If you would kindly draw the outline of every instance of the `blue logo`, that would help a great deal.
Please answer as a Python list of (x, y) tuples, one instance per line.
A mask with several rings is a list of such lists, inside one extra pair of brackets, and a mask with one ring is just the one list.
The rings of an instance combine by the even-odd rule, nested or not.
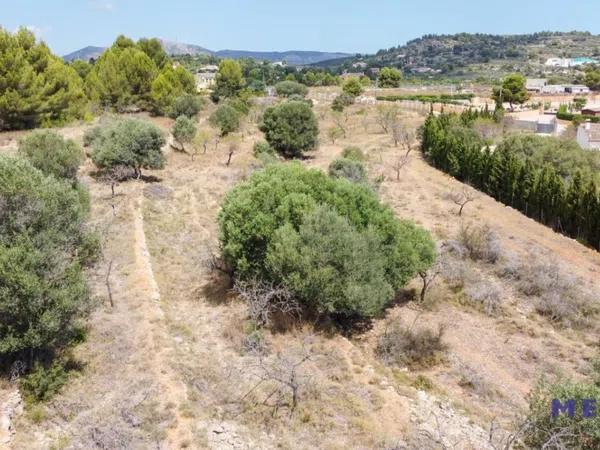
[[(577, 408), (577, 401), (574, 399), (568, 399), (562, 402), (558, 399), (552, 399), (552, 418), (558, 418), (561, 414), (565, 414), (569, 417), (574, 418)], [(595, 418), (597, 413), (597, 403), (596, 399), (581, 399), (581, 413), (584, 418)]]

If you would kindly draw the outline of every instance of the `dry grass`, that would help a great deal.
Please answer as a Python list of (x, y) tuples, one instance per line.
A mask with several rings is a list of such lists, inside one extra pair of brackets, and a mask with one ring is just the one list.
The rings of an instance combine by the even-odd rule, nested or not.
[[(425, 325), (397, 335), (400, 339), (388, 342), (399, 355), (428, 355), (422, 361), (437, 362), (443, 346), (464, 365), (458, 369), (445, 364), (402, 372), (384, 366), (374, 354), (380, 337), (385, 334), (387, 319), (375, 319), (372, 330), (349, 340), (338, 335), (330, 336), (305, 328), (279, 333), (263, 330), (259, 337), (248, 323), (247, 306), (230, 292), (229, 280), (211, 273), (206, 262), (218, 247), (216, 218), (225, 192), (261, 165), (252, 155), (253, 143), (262, 138), (253, 121), (245, 126), (230, 166), (226, 167), (227, 146), (222, 143), (194, 156), (170, 152), (165, 170), (151, 173), (162, 180), (143, 195), (146, 186), (135, 181), (118, 184), (116, 200), (110, 198), (110, 188), (87, 176), (92, 168), (88, 161), (81, 174), (92, 190), (94, 224), (105, 232), (105, 259), (91, 275), (94, 294), (104, 302), (90, 319), (88, 340), (75, 351), (87, 370), (36, 417), (21, 416), (14, 448), (47, 448), (52, 443), (79, 448), (147, 448), (158, 445), (186, 448), (219, 448), (218, 436), (256, 448), (390, 448), (415, 430), (410, 418), (416, 388), (429, 390), (460, 404), (468, 404), (474, 420), (488, 427), (492, 411), (510, 419), (510, 406), (525, 407), (525, 396), (538, 375), (549, 366), (575, 374), (594, 350), (596, 339), (583, 337), (564, 327), (552, 328), (536, 309), (564, 326), (563, 315), (575, 325), (593, 300), (577, 306), (575, 314), (543, 294), (554, 290), (571, 301), (578, 289), (591, 295), (599, 290), (600, 256), (482, 195), (465, 213), (475, 226), (461, 228), (454, 204), (444, 193), (461, 191), (461, 184), (426, 165), (415, 151), (397, 179), (393, 164), (399, 154), (390, 135), (381, 132), (373, 105), (354, 105), (345, 124), (347, 136), (332, 144), (324, 137), (326, 129), (335, 125), (326, 98), (331, 88), (311, 92), (322, 133), (322, 144), (304, 164), (325, 170), (347, 145), (356, 145), (365, 153), (370, 182), (377, 181), (379, 195), (400, 216), (414, 219), (440, 239), (454, 241), (439, 279), (428, 294), (428, 305), (416, 307), (412, 302), (392, 308), (388, 316)], [(301, 345), (310, 334), (309, 358), (298, 367), (303, 383), (294, 409), (290, 415), (290, 389), (271, 379), (244, 398), (267, 367), (269, 375), (283, 371), (306, 354), (307, 346)], [(561, 261), (578, 280), (574, 284), (525, 258), (533, 247), (539, 247)], [(112, 280), (116, 307), (108, 307), (104, 279), (109, 259), (114, 261)], [(402, 120), (416, 128), (423, 121), (422, 113), (402, 111)], [(135, 232), (140, 213), (148, 253), (141, 252)], [(460, 296), (471, 298), (470, 303), (490, 312), (492, 317), (456, 303)], [(276, 409), (264, 399), (276, 388), (280, 406)], [(161, 298), (153, 301), (148, 273), (152, 274)], [(61, 130), (66, 134), (81, 140), (83, 127)], [(150, 118), (167, 131), (171, 119)], [(436, 331), (441, 324), (448, 324), (441, 342)], [(208, 110), (199, 117), (200, 127), (204, 127)], [(494, 230), (481, 231), (487, 222)]]

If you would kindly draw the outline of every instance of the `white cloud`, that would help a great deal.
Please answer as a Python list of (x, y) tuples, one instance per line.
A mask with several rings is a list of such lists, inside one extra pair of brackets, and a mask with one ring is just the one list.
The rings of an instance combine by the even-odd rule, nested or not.
[(115, 5), (113, 2), (105, 0), (93, 0), (88, 2), (88, 4), (91, 8), (95, 9), (109, 12), (114, 10), (115, 9)]

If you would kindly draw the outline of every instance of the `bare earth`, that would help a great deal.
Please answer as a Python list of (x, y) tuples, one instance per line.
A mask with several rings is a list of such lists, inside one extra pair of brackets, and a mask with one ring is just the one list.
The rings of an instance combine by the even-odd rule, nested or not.
[[(218, 249), (217, 216), (224, 194), (260, 165), (252, 155), (252, 143), (262, 138), (254, 123), (246, 123), (240, 147), (227, 168), (227, 142), (193, 158), (166, 146), (167, 164), (165, 170), (145, 172), (160, 179), (156, 182), (130, 181), (119, 185), (114, 199), (109, 188), (90, 177), (94, 167), (89, 160), (81, 170), (82, 179), (89, 185), (93, 206), (91, 224), (104, 233), (104, 258), (89, 275), (98, 305), (88, 322), (88, 339), (73, 351), (85, 367), (53, 401), (13, 416), (5, 446), (12, 449), (177, 448), (247, 449), (288, 448), (439, 448), (443, 445), (466, 449), (488, 448), (488, 430), (493, 419), (505, 428), (526, 405), (526, 395), (540, 375), (561, 372), (577, 377), (586, 373), (588, 359), (594, 355), (597, 336), (555, 327), (534, 312), (514, 289), (506, 288), (502, 314), (492, 317), (439, 295), (436, 303), (426, 308), (411, 302), (393, 307), (369, 330), (350, 338), (318, 331), (306, 324), (285, 333), (266, 333), (271, 353), (265, 360), (243, 350), (246, 316), (244, 305), (229, 292), (229, 281), (209, 269), (209, 261)], [(600, 255), (480, 193), (459, 220), (447, 193), (463, 189), (461, 184), (426, 164), (415, 150), (397, 182), (391, 161), (401, 152), (374, 122), (374, 106), (353, 105), (348, 121), (349, 135), (331, 145), (325, 132), (332, 124), (326, 99), (315, 105), (321, 124), (321, 146), (305, 164), (325, 170), (347, 145), (357, 145), (367, 151), (370, 178), (385, 174), (379, 195), (400, 217), (413, 219), (442, 240), (456, 235), (462, 221), (492, 226), (504, 248), (523, 256), (537, 248), (560, 260), (596, 292), (600, 292)], [(374, 354), (376, 340), (390, 319), (398, 317), (406, 323), (445, 324), (449, 352), (443, 364), (422, 371), (385, 367)], [(268, 391), (255, 387), (264, 363), (287, 367), (308, 354), (309, 358), (299, 368), (300, 398), (293, 415), (285, 408), (275, 412), (268, 404)], [(15, 384), (0, 385), (0, 406), (15, 398)], [(16, 133), (0, 135), (1, 150), (14, 152)], [(479, 374), (478, 390), (461, 383), (466, 369)], [(60, 129), (64, 135), (80, 140), (85, 126)], [(418, 127), (424, 117), (408, 111), (405, 118)], [(105, 281), (111, 263), (110, 281), (114, 306), (109, 303)], [(170, 119), (150, 119), (168, 132)], [(428, 377), (432, 386), (425, 388), (418, 383), (417, 375)], [(483, 276), (492, 276), (492, 268), (481, 267)], [(207, 112), (198, 120), (204, 125)]]

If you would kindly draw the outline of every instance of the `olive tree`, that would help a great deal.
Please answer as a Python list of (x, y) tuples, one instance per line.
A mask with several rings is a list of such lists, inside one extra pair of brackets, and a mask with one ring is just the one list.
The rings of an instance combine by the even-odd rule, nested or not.
[(173, 126), (172, 130), (172, 134), (175, 141), (180, 145), (181, 149), (185, 151), (185, 144), (192, 142), (196, 134), (197, 130), (195, 122), (187, 116), (182, 115), (177, 118)]
[(19, 153), (26, 157), (31, 163), (35, 167), (47, 175), (51, 175), (59, 179), (66, 179), (72, 181), (76, 180), (78, 168), (84, 159), (84, 154), (80, 146), (74, 141), (70, 139), (65, 139), (55, 131), (39, 130), (31, 133), (24, 138), (19, 143)]
[(286, 97), (297, 96), (304, 97), (307, 95), (308, 91), (307, 87), (300, 83), (293, 81), (287, 80), (280, 82), (275, 85), (275, 90), (278, 96), (282, 97)]
[(240, 184), (227, 194), (219, 216), (220, 237), (224, 260), (238, 280), (260, 280), (280, 285), (291, 291), (301, 301), (302, 306), (320, 313), (356, 317), (372, 317), (393, 300), (395, 293), (420, 272), (427, 270), (435, 261), (435, 246), (428, 232), (409, 221), (397, 219), (392, 210), (381, 204), (374, 192), (367, 186), (329, 177), (321, 171), (303, 168), (299, 163), (289, 164), (271, 164)]
[(364, 90), (362, 85), (358, 78), (350, 78), (343, 83), (342, 88), (342, 92), (353, 97), (356, 97), (362, 94), (363, 90)]
[(286, 157), (302, 157), (306, 151), (312, 150), (317, 146), (318, 128), (318, 124), (312, 108), (306, 103), (301, 101), (289, 101), (267, 109), (264, 114), (259, 129), (265, 133), (265, 137), (268, 143), (279, 153)]
[(223, 104), (217, 108), (217, 110), (210, 116), (209, 121), (215, 127), (219, 128), (221, 136), (225, 136), (230, 133), (236, 131), (240, 126), (240, 112), (232, 106), (228, 104)]
[(138, 119), (125, 119), (112, 122), (102, 128), (98, 137), (92, 141), (92, 160), (99, 168), (108, 169), (119, 166), (132, 168), (137, 178), (141, 177), (142, 169), (162, 169), (165, 161), (162, 149), (165, 143), (165, 139), (160, 129), (154, 125), (146, 121)]

